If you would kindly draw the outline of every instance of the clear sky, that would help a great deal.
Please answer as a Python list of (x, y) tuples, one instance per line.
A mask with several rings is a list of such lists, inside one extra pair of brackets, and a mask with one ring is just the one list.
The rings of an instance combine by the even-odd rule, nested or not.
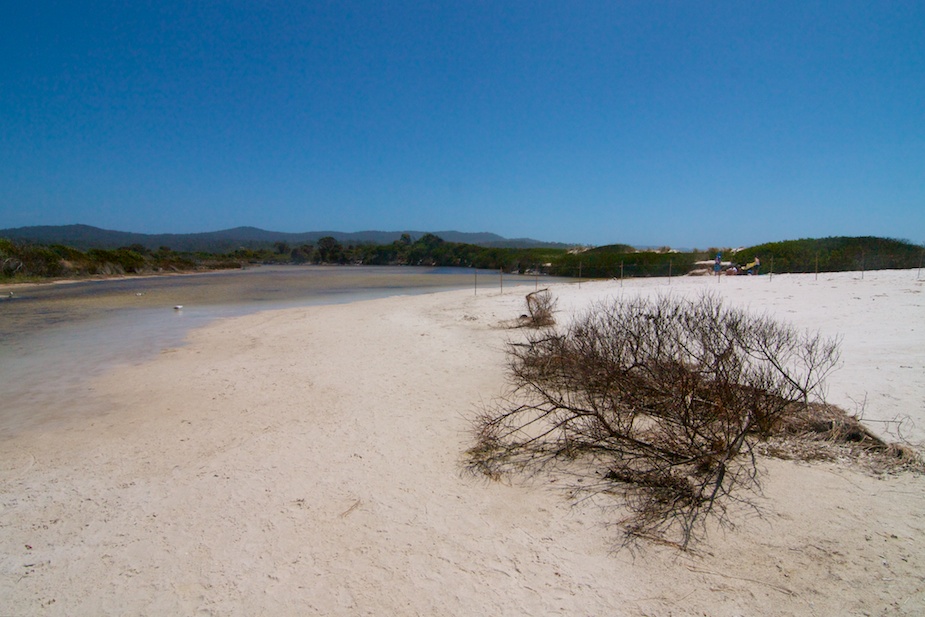
[(81, 223), (117, 230), (151, 233), (188, 233), (248, 225), (276, 231), (461, 230), (593, 245), (616, 243), (694, 247), (752, 245), (767, 241), (839, 235), (877, 235), (925, 242), (925, 1), (721, 2), (641, 1), (297, 1), (177, 2), (170, 0), (117, 2), (29, 0), (0, 7), (0, 227)]

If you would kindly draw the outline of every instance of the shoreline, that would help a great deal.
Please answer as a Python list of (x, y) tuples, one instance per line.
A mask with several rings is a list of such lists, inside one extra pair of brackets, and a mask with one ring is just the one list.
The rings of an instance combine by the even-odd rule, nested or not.
[(195, 276), (207, 274), (217, 274), (225, 272), (236, 272), (248, 269), (269, 267), (262, 264), (248, 266), (250, 268), (233, 268), (209, 269), (186, 271), (177, 271), (137, 274), (107, 275), (88, 275), (84, 277), (53, 277), (35, 281), (16, 283), (10, 283), (0, 282), (0, 292), (4, 293), (19, 288), (29, 288), (44, 285), (66, 285), (78, 283), (113, 281), (186, 276)]
[[(470, 442), (468, 418), (505, 389), (505, 342), (518, 334), (501, 326), (523, 312), (525, 293), (461, 290), (326, 306), (293, 308), (225, 319), (191, 332), (184, 344), (140, 365), (119, 367), (94, 380), (83, 401), (96, 408), (91, 419), (17, 436), (0, 454), (0, 574), (0, 592), (10, 612), (73, 615), (138, 614), (479, 614), (760, 615), (881, 613), (916, 615), (925, 607), (923, 478), (909, 475), (875, 477), (835, 465), (763, 460), (763, 517), (736, 511), (736, 529), (714, 529), (690, 554), (651, 544), (638, 553), (616, 549), (619, 502), (571, 502), (566, 487), (543, 477), (489, 482), (460, 473), (460, 457)], [(724, 299), (810, 328), (842, 334), (845, 367), (829, 391), (854, 386), (895, 405), (917, 408), (925, 387), (923, 284), (898, 275), (867, 273), (863, 282), (847, 274), (814, 282), (811, 275), (733, 277), (719, 282)], [(595, 299), (626, 294), (700, 292), (704, 278), (678, 284), (648, 279), (553, 285), (563, 320)]]
[[(88, 282), (187, 276), (236, 272), (252, 269), (271, 268), (361, 268), (438, 268), (442, 266), (413, 266), (409, 265), (393, 266), (375, 266), (344, 264), (249, 264), (245, 267), (164, 272), (137, 274), (107, 275), (89, 275), (85, 277), (53, 277), (35, 281), (12, 283), (0, 281), (0, 294), (19, 288), (26, 288), (44, 285), (63, 285)], [(869, 273), (902, 271), (907, 272), (918, 271), (916, 281), (920, 278), (921, 268), (905, 269), (842, 271), (811, 273), (762, 273), (754, 278), (781, 276), (788, 274), (823, 276), (843, 274), (853, 275)], [(713, 272), (706, 270), (696, 270), (683, 275), (671, 277), (626, 277), (623, 281), (644, 280), (676, 280), (686, 278), (698, 278), (715, 280)], [(622, 280), (617, 278), (596, 279), (575, 277), (573, 282), (597, 282)], [(505, 273), (510, 276), (532, 276), (531, 274)], [(470, 267), (457, 266), (449, 266), (453, 268), (476, 270)], [(729, 278), (724, 274), (720, 278)], [(540, 275), (541, 279), (549, 275)]]

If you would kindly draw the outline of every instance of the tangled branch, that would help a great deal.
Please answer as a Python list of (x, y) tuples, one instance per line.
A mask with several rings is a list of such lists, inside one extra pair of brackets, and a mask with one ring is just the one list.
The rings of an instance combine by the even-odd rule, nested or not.
[(552, 465), (583, 461), (591, 464), (599, 479), (590, 490), (616, 494), (624, 499), (629, 513), (621, 522), (628, 538), (649, 537), (672, 539), (685, 548), (708, 516), (727, 522), (727, 504), (743, 500), (740, 489), (756, 488), (758, 479), (753, 446), (771, 436), (783, 418), (819, 398), (825, 376), (833, 369), (839, 359), (838, 342), (802, 332), (763, 317), (724, 307), (717, 297), (706, 295), (694, 301), (669, 298), (620, 300), (597, 305), (561, 332), (546, 328), (529, 332), (524, 342), (509, 345), (510, 395), (480, 415), (475, 424), (476, 445), (468, 451), (469, 469), (495, 477), (511, 471), (530, 472)]

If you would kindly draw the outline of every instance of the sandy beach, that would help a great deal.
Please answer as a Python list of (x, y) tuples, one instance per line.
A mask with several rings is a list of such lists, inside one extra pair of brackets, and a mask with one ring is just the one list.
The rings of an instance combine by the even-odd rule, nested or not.
[[(461, 465), (472, 415), (505, 389), (505, 342), (522, 335), (502, 325), (524, 312), (524, 290), (449, 292), (265, 312), (223, 320), (193, 331), (184, 345), (165, 350), (149, 362), (118, 367), (86, 383), (73, 397), (83, 413), (12, 436), (0, 448), (0, 615), (618, 615), (637, 616), (920, 615), (925, 613), (925, 477), (908, 474), (878, 476), (835, 464), (762, 459), (761, 516), (743, 510), (734, 529), (714, 529), (688, 553), (657, 544), (619, 551), (618, 503), (602, 500), (574, 503), (557, 482), (511, 478), (496, 483), (466, 475)], [(915, 270), (881, 272), (585, 282), (551, 286), (563, 322), (598, 299), (624, 295), (717, 293), (727, 302), (842, 340), (841, 367), (828, 381), (827, 400), (862, 416), (878, 434), (900, 434), (921, 450), (925, 437), (925, 287)]]

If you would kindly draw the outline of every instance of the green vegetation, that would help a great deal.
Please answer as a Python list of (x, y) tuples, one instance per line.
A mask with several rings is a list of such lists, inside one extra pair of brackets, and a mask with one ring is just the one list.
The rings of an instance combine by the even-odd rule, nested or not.
[(407, 233), (398, 240), (388, 245), (362, 245), (352, 248), (353, 262), (369, 265), (415, 265), (468, 267), (496, 269), (521, 273), (535, 269), (560, 257), (565, 253), (565, 249), (545, 248), (504, 248), (479, 246), (471, 244), (448, 242), (433, 234), (426, 234), (415, 241)]
[(773, 272), (824, 272), (913, 268), (921, 267), (925, 248), (905, 241), (874, 237), (831, 237), (820, 239), (804, 239), (764, 244), (746, 249), (737, 253), (735, 259), (742, 263), (748, 263), (756, 256), (761, 258), (763, 271), (767, 271), (773, 265)]
[(925, 248), (903, 241), (871, 237), (808, 239), (765, 244), (738, 251), (712, 248), (705, 251), (675, 252), (665, 248), (654, 251), (638, 251), (627, 245), (613, 245), (584, 250), (568, 250), (558, 247), (507, 248), (446, 241), (435, 234), (425, 234), (416, 239), (404, 233), (399, 239), (387, 244), (362, 243), (346, 245), (332, 236), (321, 237), (314, 243), (291, 244), (284, 241), (265, 242), (258, 246), (240, 247), (227, 253), (185, 252), (162, 246), (154, 250), (137, 243), (118, 248), (90, 248), (85, 251), (59, 244), (46, 245), (0, 238), (0, 280), (30, 280), (57, 277), (97, 276), (237, 268), (252, 264), (317, 264), (406, 265), (440, 267), (468, 267), (522, 273), (536, 272), (563, 277), (600, 278), (678, 276), (709, 268), (696, 262), (711, 261), (717, 252), (722, 252), (724, 259), (742, 265), (761, 258), (761, 273), (833, 271), (911, 268), (922, 267)]
[(550, 273), (559, 276), (593, 278), (605, 278), (670, 276), (687, 274), (695, 268), (695, 262), (707, 258), (707, 253), (693, 252), (684, 253), (656, 251), (637, 251), (625, 245), (600, 247), (577, 253), (573, 252), (565, 254), (554, 264)]
[(0, 237), (0, 279), (23, 281), (46, 278), (155, 273), (169, 271), (175, 272), (240, 266), (240, 262), (232, 262), (213, 256), (198, 257), (176, 253), (164, 246), (154, 252), (138, 245), (111, 250), (101, 249), (91, 249), (85, 252), (70, 247), (59, 245), (44, 246), (32, 244), (19, 244)]
[(631, 247), (620, 245), (601, 247), (577, 253), (571, 252), (554, 261), (548, 270), (550, 274), (569, 277), (602, 278), (663, 276), (675, 276), (711, 268), (696, 262), (712, 261), (717, 253), (722, 253), (724, 259), (740, 266), (751, 263), (758, 257), (761, 261), (760, 273), (793, 273), (922, 268), (925, 257), (925, 247), (900, 240), (872, 237), (830, 237), (819, 239), (807, 239), (769, 243), (737, 251), (713, 248), (704, 251), (674, 252), (664, 249), (657, 251), (633, 251)]

